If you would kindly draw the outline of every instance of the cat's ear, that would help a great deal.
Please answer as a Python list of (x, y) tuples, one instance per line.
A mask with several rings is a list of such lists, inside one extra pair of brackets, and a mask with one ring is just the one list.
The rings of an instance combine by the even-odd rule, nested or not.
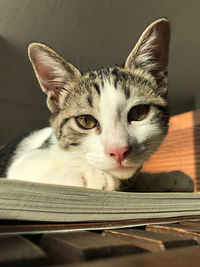
[(134, 68), (141, 68), (146, 70), (152, 74), (156, 78), (158, 85), (162, 86), (167, 77), (167, 72), (168, 58), (169, 50), (170, 30), (170, 26), (168, 20), (164, 18), (157, 20), (148, 26), (141, 36), (139, 40), (128, 57), (125, 63), (125, 68), (130, 70)]
[(60, 56), (54, 51), (48, 47), (40, 43), (31, 43), (28, 48), (28, 53), (29, 57), (34, 69), (37, 78), (42, 89), (48, 96), (47, 100), (47, 104), (51, 112), (56, 112), (61, 106), (61, 101), (60, 96), (64, 93), (63, 92), (68, 90), (73, 83), (80, 78), (81, 74), (74, 66), (67, 62)]

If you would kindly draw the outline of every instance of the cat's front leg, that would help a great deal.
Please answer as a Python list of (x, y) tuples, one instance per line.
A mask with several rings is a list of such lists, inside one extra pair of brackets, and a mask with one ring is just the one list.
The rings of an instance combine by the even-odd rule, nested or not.
[(113, 191), (119, 187), (118, 182), (118, 180), (111, 175), (107, 173), (97, 169), (91, 168), (85, 168), (81, 169), (81, 167), (77, 172), (77, 169), (71, 168), (64, 172), (66, 173), (63, 175), (61, 170), (60, 169), (58, 174), (57, 172), (57, 178), (56, 182), (59, 184), (62, 184), (71, 186), (75, 186), (94, 189), (98, 189), (108, 191)]
[(174, 171), (170, 172), (165, 172), (156, 174), (141, 172), (139, 172), (136, 178), (134, 183), (127, 189), (127, 191), (152, 192), (193, 192), (194, 188), (194, 184), (192, 179), (187, 175), (180, 171)]

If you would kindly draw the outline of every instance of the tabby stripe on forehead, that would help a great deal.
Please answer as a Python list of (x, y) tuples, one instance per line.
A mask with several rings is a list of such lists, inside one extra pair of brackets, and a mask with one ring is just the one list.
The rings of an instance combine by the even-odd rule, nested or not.
[(116, 76), (118, 76), (118, 69), (115, 68), (112, 70), (112, 74)]
[(98, 70), (97, 73), (100, 78), (101, 82), (102, 89), (104, 86), (104, 80), (102, 70)]
[(100, 95), (100, 91), (99, 87), (97, 83), (94, 83), (94, 87), (96, 90), (98, 94), (99, 95)]
[(95, 74), (91, 72), (90, 74), (89, 72), (89, 78), (94, 80), (95, 78), (96, 80), (96, 75)]
[(127, 81), (128, 77), (128, 74), (125, 72), (119, 70), (115, 68), (114, 68), (111, 73), (116, 77), (116, 78), (121, 80), (122, 79), (125, 81)]
[(136, 83), (140, 83), (145, 85), (152, 89), (153, 90), (155, 90), (156, 89), (154, 84), (149, 80), (144, 77), (142, 77), (138, 75), (134, 75), (133, 78), (134, 79)]
[(117, 77), (116, 77), (114, 81), (114, 86), (116, 90), (117, 88), (117, 84), (119, 80)]
[(126, 87), (125, 86), (124, 91), (126, 99), (127, 101), (130, 97), (130, 88)]
[(64, 119), (63, 119), (62, 123), (60, 125), (60, 131), (58, 139), (59, 138), (62, 136), (62, 130), (64, 126), (69, 120), (71, 118), (66, 118)]
[(87, 100), (91, 108), (92, 106), (93, 108), (93, 104), (91, 95), (89, 96), (88, 96)]

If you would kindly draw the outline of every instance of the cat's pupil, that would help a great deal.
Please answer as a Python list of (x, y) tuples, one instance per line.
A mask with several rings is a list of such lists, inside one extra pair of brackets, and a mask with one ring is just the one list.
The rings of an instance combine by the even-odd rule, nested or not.
[(148, 105), (137, 105), (139, 106), (132, 107), (128, 114), (128, 122), (130, 123), (132, 121), (139, 121), (144, 120), (147, 116), (149, 112), (150, 108), (150, 106)]
[(88, 115), (81, 115), (83, 116), (76, 117), (76, 120), (78, 124), (81, 128), (87, 129), (91, 129), (95, 127), (96, 125), (97, 127), (97, 123), (96, 118), (95, 120), (92, 116)]

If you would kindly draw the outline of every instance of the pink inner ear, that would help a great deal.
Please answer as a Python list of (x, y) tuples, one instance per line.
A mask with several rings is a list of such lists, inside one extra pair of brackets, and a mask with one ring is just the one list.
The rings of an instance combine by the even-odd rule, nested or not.
[(39, 79), (41, 83), (44, 87), (44, 88), (48, 93), (48, 91), (52, 91), (54, 86), (53, 83), (53, 81), (55, 77), (55, 75), (53, 75), (53, 69), (49, 66), (44, 65), (46, 64), (39, 63), (41, 64), (36, 64), (36, 69), (38, 73), (39, 77)]
[(38, 73), (39, 79), (45, 93), (49, 95), (49, 99), (55, 104), (57, 104), (59, 99), (60, 93), (60, 89), (58, 86), (58, 82), (57, 84), (54, 80), (56, 76), (54, 75), (53, 68), (40, 62), (36, 62), (35, 66)]

